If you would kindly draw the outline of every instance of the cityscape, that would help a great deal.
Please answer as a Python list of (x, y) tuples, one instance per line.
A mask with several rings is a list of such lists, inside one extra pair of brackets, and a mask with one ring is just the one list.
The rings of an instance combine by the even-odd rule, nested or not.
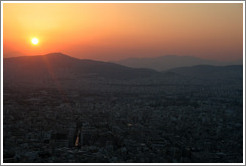
[(243, 48), (244, 44), (243, 23), (244, 2), (214, 3), (170, 3), (165, 2), (155, 3), (86, 3), (82, 2), (67, 3), (25, 3), (17, 2), (13, 3), (1, 2), (3, 13), (3, 38), (3, 93), (3, 120), (2, 124), (3, 134), (2, 147), (3, 153), (2, 164), (43, 164), (62, 163), (71, 164), (104, 163), (127, 164), (134, 163), (142, 164), (147, 163), (152, 164), (217, 163), (224, 164), (243, 163), (245, 154), (243, 146), (244, 132), (244, 77)]

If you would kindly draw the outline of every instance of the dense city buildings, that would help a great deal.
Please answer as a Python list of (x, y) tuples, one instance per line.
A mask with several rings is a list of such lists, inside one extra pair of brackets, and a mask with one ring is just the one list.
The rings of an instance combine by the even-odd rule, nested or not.
[(236, 80), (211, 80), (191, 79), (175, 80), (177, 76), (170, 76), (163, 80), (131, 80), (127, 81), (95, 79), (91, 78), (79, 86), (59, 89), (55, 88), (41, 88), (24, 86), (20, 87), (9, 85), (4, 86), (3, 138), (4, 152), (4, 162), (39, 163), (59, 162), (70, 163), (74, 162), (83, 163), (102, 163), (106, 162), (147, 163), (186, 162), (207, 163), (242, 162), (243, 156), (243, 94), (242, 79)]

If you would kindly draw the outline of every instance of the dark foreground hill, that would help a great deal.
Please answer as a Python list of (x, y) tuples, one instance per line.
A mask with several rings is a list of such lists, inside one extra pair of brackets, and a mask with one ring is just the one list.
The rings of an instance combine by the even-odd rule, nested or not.
[(35, 56), (28, 56), (9, 58), (5, 58), (3, 62), (4, 74), (4, 82), (12, 80), (16, 82), (29, 81), (33, 82), (38, 81), (43, 81), (51, 79), (60, 80), (75, 80), (89, 78), (112, 79), (120, 80), (131, 79), (136, 79), (140, 77), (147, 77), (156, 75), (161, 74), (151, 69), (135, 69), (123, 66), (116, 64), (98, 61), (90, 60), (78, 59), (59, 53), (53, 53), (51, 54)]

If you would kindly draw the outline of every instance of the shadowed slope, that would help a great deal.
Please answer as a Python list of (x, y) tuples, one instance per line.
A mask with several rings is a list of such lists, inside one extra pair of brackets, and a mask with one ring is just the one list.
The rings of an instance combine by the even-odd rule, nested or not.
[(111, 79), (134, 79), (140, 77), (146, 77), (161, 74), (151, 69), (135, 69), (111, 63), (89, 60), (85, 60), (78, 59), (59, 53), (53, 53), (51, 54), (35, 56), (29, 56), (10, 58), (5, 58), (3, 62), (4, 66), (4, 79), (15, 78), (13, 79), (28, 80), (42, 80), (48, 77), (57, 78), (78, 79), (84, 76), (94, 76), (106, 78)]

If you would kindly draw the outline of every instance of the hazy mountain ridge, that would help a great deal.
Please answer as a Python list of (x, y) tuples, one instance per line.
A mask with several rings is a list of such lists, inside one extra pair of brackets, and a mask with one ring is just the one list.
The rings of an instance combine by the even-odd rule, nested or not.
[(151, 58), (132, 58), (126, 59), (119, 61), (115, 61), (115, 63), (130, 67), (139, 68), (148, 68), (160, 71), (168, 70), (173, 68), (182, 67), (187, 67), (199, 65), (211, 65), (218, 66), (237, 65), (241, 65), (243, 64), (243, 60), (239, 60), (231, 62), (227, 62), (211, 60), (204, 59), (190, 56), (185, 56), (169, 55), (165, 55), (167, 56), (163, 56)]

